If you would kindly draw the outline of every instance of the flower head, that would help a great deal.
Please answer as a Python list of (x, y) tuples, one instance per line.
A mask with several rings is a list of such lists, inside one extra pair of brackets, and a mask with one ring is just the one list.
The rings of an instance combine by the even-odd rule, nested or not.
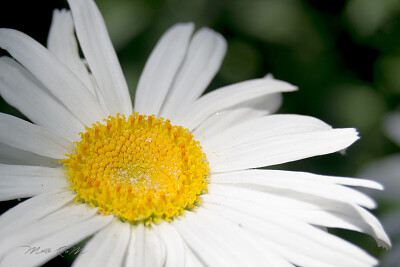
[[(281, 93), (296, 90), (295, 86), (268, 76), (227, 86), (202, 95), (219, 68), (226, 51), (226, 42), (222, 36), (206, 27), (195, 32), (193, 23), (176, 24), (164, 34), (147, 61), (137, 87), (133, 109), (126, 83), (100, 13), (92, 0), (68, 0), (72, 11), (55, 11), (47, 48), (20, 32), (8, 29), (0, 29), (0, 46), (12, 56), (0, 58), (0, 93), (5, 100), (26, 115), (32, 123), (1, 113), (0, 143), (7, 164), (0, 164), (1, 200), (32, 197), (0, 216), (0, 265), (34, 266), (44, 263), (80, 241), (93, 235), (73, 265), (78, 266), (193, 266), (372, 266), (378, 264), (375, 259), (354, 245), (325, 231), (326, 227), (344, 228), (372, 235), (381, 246), (390, 247), (390, 241), (376, 218), (364, 208), (375, 208), (373, 199), (349, 187), (357, 186), (381, 189), (380, 184), (367, 180), (325, 176), (308, 173), (258, 169), (263, 167), (343, 150), (359, 138), (355, 129), (336, 129), (315, 118), (297, 115), (271, 115), (280, 105)], [(27, 254), (21, 246), (49, 248), (49, 253)], [(75, 31), (85, 59), (80, 58)]]

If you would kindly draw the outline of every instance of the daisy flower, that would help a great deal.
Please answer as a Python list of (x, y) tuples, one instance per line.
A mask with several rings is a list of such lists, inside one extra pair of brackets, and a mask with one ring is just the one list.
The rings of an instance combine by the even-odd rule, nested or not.
[[(372, 195), (376, 196), (379, 200), (397, 205), (397, 209), (388, 210), (382, 220), (383, 224), (394, 241), (394, 250), (384, 253), (382, 261), (382, 266), (389, 267), (396, 267), (400, 261), (400, 209), (399, 211), (400, 198), (399, 194), (400, 190), (400, 152), (375, 161), (364, 167), (360, 174), (361, 177), (376, 177), (377, 180), (385, 186), (385, 192), (379, 192)], [(384, 121), (384, 131), (389, 138), (400, 147), (400, 112), (394, 112), (387, 115)]]
[[(270, 170), (259, 168), (343, 150), (358, 139), (356, 129), (336, 129), (315, 118), (297, 115), (271, 115), (280, 105), (281, 93), (296, 90), (295, 86), (268, 76), (227, 86), (202, 95), (219, 68), (226, 50), (226, 43), (222, 36), (206, 27), (195, 31), (192, 23), (176, 24), (163, 35), (148, 59), (138, 83), (133, 107), (125, 80), (99, 10), (92, 0), (69, 0), (71, 11), (55, 11), (47, 45), (47, 49), (23, 33), (9, 29), (0, 29), (0, 46), (12, 56), (0, 58), (0, 91), (3, 98), (33, 122), (28, 122), (6, 114), (0, 114), (1, 165), (0, 166), (0, 200), (29, 198), (0, 216), (0, 266), (37, 266), (66, 251), (82, 240), (91, 237), (72, 265), (79, 266), (374, 266), (378, 261), (353, 244), (329, 233), (326, 229), (332, 227), (347, 229), (366, 233), (374, 237), (380, 246), (389, 247), (390, 242), (380, 223), (366, 208), (375, 208), (376, 202), (351, 186), (381, 189), (381, 184), (367, 180), (324, 176), (310, 173)], [(80, 57), (75, 32), (84, 58)]]

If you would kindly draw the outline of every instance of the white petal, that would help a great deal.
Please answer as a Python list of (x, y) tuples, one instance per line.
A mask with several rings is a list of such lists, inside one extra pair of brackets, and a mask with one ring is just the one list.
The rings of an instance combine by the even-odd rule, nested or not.
[[(221, 172), (275, 165), (306, 158), (336, 152), (349, 146), (358, 139), (356, 129), (336, 129), (284, 135), (258, 139), (253, 142), (249, 141), (230, 148), (218, 151), (210, 147), (203, 146), (203, 151), (207, 154), (207, 159), (210, 163), (210, 169), (214, 172)], [(231, 145), (231, 141), (225, 140)]]
[(99, 215), (69, 226), (48, 236), (25, 245), (32, 247), (48, 248), (50, 249), (49, 253), (28, 254), (24, 254), (26, 250), (20, 250), (23, 248), (18, 248), (8, 253), (1, 263), (4, 266), (13, 266), (17, 265), (22, 267), (27, 266), (38, 266), (63, 253), (70, 247), (95, 233), (109, 224), (113, 218), (113, 216), (103, 216)]
[(226, 52), (226, 41), (221, 35), (208, 28), (203, 28), (195, 33), (191, 41), (184, 61), (176, 76), (162, 108), (161, 116), (168, 118), (173, 117), (173, 115), (188, 106), (197, 99), (208, 86), (220, 67), (221, 64)]
[(132, 105), (127, 85), (120, 65), (116, 54), (108, 34), (103, 18), (94, 1), (90, 0), (68, 0), (72, 13), (77, 35), (80, 45), (87, 61), (90, 69), (97, 83), (98, 89), (103, 98), (99, 98), (106, 100), (105, 104), (111, 114), (115, 116), (118, 113), (129, 115), (132, 113)]
[(1, 163), (17, 165), (27, 165), (53, 167), (59, 167), (58, 160), (37, 155), (37, 154), (12, 147), (0, 142), (0, 161)]
[(232, 127), (251, 120), (267, 115), (271, 114), (277, 110), (281, 104), (282, 100), (282, 93), (277, 93), (258, 98), (253, 100), (242, 103), (226, 110), (221, 111), (214, 114), (209, 117), (196, 128), (193, 133), (197, 140), (202, 143), (214, 136)]
[(65, 188), (69, 186), (64, 175), (64, 171), (59, 168), (51, 168), (35, 166), (8, 165), (0, 164), (0, 199), (1, 201), (19, 198), (31, 197), (42, 193)]
[(50, 129), (59, 135), (67, 137), (71, 142), (76, 141), (79, 136), (78, 133), (84, 130), (83, 124), (52, 96), (48, 94), (43, 86), (34, 76), (18, 63), (8, 57), (2, 57), (0, 60), (0, 94), (9, 104), (15, 107), (33, 122), (38, 125)]
[(38, 195), (25, 201), (10, 209), (4, 213), (0, 217), (0, 235), (12, 231), (22, 228), (60, 208), (70, 201), (75, 198), (75, 194), (70, 191), (66, 191), (55, 191)]
[(278, 253), (295, 265), (304, 266), (373, 266), (377, 264), (377, 261), (359, 248), (348, 242), (314, 227), (297, 220), (285, 216), (279, 212), (272, 211), (266, 216), (255, 217), (232, 209), (215, 205), (204, 204), (205, 208), (213, 210), (223, 217), (239, 225), (243, 228), (263, 238), (265, 243), (269, 243), (269, 248)]
[[(257, 239), (249, 235), (242, 230), (240, 226), (231, 224), (227, 221), (222, 219), (220, 216), (216, 216), (205, 209), (199, 209), (196, 214), (186, 213), (184, 220), (190, 222), (177, 221), (178, 231), (183, 227), (184, 237), (186, 238), (185, 228), (188, 223), (193, 226), (193, 230), (200, 238), (204, 238), (211, 244), (210, 248), (214, 253), (218, 255), (219, 260), (224, 261), (224, 256), (231, 254), (230, 258), (236, 262), (232, 266), (293, 266), (275, 253), (267, 250), (263, 246)], [(212, 266), (218, 262), (213, 259), (214, 255), (210, 255), (209, 252), (201, 248), (196, 241), (192, 245), (192, 237), (187, 237), (186, 242), (205, 263)], [(218, 246), (219, 241), (223, 241), (226, 245)]]
[(174, 226), (168, 223), (162, 223), (157, 225), (156, 229), (161, 239), (165, 245), (166, 251), (166, 260), (164, 266), (167, 267), (181, 267), (185, 266), (185, 245), (183, 240), (179, 233)]
[(217, 214), (207, 209), (202, 208), (197, 211), (194, 220), (198, 221), (204, 225), (206, 225), (210, 232), (214, 232), (214, 234), (221, 236), (229, 246), (233, 248), (233, 251), (240, 251), (237, 255), (238, 259), (244, 262), (246, 266), (279, 266), (277, 267), (286, 266), (293, 266), (288, 261), (284, 259), (277, 253), (266, 248), (263, 240), (242, 229), (240, 224), (233, 224), (228, 221)]
[(247, 266), (238, 260), (237, 255), (237, 251), (225, 243), (224, 237), (211, 231), (206, 224), (202, 223), (195, 218), (197, 216), (192, 216), (190, 212), (185, 212), (185, 218), (175, 220), (174, 223), (187, 244), (199, 257), (203, 261), (205, 266)]
[(384, 128), (387, 135), (389, 137), (400, 146), (400, 112), (393, 112), (386, 116), (384, 123)]
[(313, 176), (306, 176), (306, 180), (296, 176), (296, 172), (293, 173), (289, 172), (270, 170), (245, 170), (243, 171), (238, 171), (214, 174), (211, 175), (211, 182), (219, 184), (235, 184), (240, 186), (254, 188), (258, 190), (268, 191), (271, 188), (294, 191), (300, 192), (318, 197), (362, 205), (371, 208), (375, 208), (377, 203), (367, 195), (348, 187), (324, 181), (321, 179), (309, 179)]
[(252, 119), (260, 117), (266, 115), (266, 111), (261, 110), (257, 110), (250, 108), (239, 108), (237, 109), (229, 110), (225, 110), (216, 113), (209, 117), (194, 130), (193, 135), (197, 138), (195, 139), (202, 143), (219, 133), (236, 125)]
[(164, 266), (165, 261), (166, 257), (166, 251), (165, 246), (161, 239), (158, 236), (153, 228), (157, 226), (153, 226), (151, 227), (146, 227), (145, 229), (144, 244), (144, 266), (149, 266), (160, 267)]
[(291, 91), (295, 90), (298, 88), (286, 82), (276, 80), (266, 79), (257, 79), (253, 80), (247, 81), (224, 87), (211, 92), (201, 97), (197, 100), (189, 107), (178, 114), (173, 123), (181, 125), (191, 130), (194, 129), (210, 116), (217, 112), (231, 107), (244, 102), (264, 96), (280, 92)]
[[(264, 198), (259, 198), (258, 192), (243, 193), (240, 189), (239, 191), (227, 192), (230, 190), (218, 191), (213, 188), (209, 194), (202, 196), (203, 203), (213, 203), (220, 205), (238, 209), (244, 212), (257, 216), (261, 214), (268, 216), (270, 210), (278, 211), (306, 223), (325, 227), (346, 229), (360, 232), (368, 234), (375, 238), (379, 246), (390, 247), (390, 241), (382, 226), (374, 216), (364, 209), (354, 204), (336, 201), (315, 197), (311, 199), (309, 205), (304, 199), (275, 197), (270, 194), (264, 194)], [(241, 193), (241, 198), (237, 197), (238, 193)]]
[(169, 29), (160, 39), (147, 61), (137, 86), (134, 107), (136, 112), (147, 115), (158, 115), (168, 91), (185, 56), (194, 27), (193, 23), (188, 23), (184, 24), (177, 24)]
[(104, 115), (96, 99), (88, 90), (76, 75), (71, 71), (44, 47), (30, 37), (18, 31), (10, 29), (0, 29), (0, 47), (6, 50), (18, 61), (34, 75), (47, 89), (67, 107), (69, 111), (73, 114), (85, 125), (89, 125), (104, 117)]
[(132, 267), (133, 266), (138, 267), (145, 266), (145, 252), (144, 248), (145, 236), (145, 229), (144, 225), (141, 223), (136, 226), (131, 226), (131, 233), (129, 245), (126, 254), (125, 262), (124, 266), (128, 267)]
[(272, 115), (250, 120), (225, 130), (202, 143), (203, 147), (211, 149), (215, 152), (225, 149), (231, 148), (241, 144), (252, 142), (278, 136), (283, 136), (293, 134), (304, 133), (332, 129), (332, 127), (318, 119), (308, 116), (285, 114), (280, 114), (278, 115)]
[(78, 44), (75, 35), (72, 17), (70, 12), (65, 10), (59, 10), (55, 9), (53, 13), (53, 17), (47, 41), (47, 47), (52, 54), (69, 68), (85, 85), (89, 89), (94, 96), (95, 94), (95, 90), (86, 67), (81, 58), (80, 59)]
[(13, 147), (24, 150), (47, 157), (58, 159), (62, 159), (68, 153), (72, 153), (73, 145), (70, 141), (46, 129), (23, 120), (0, 112), (0, 123), (2, 127), (0, 127), (0, 142), (1, 142)]
[[(41, 239), (72, 225), (85, 220), (96, 215), (97, 209), (92, 208), (85, 204), (78, 205), (74, 203), (71, 203), (43, 218), (39, 220), (26, 225), (22, 228), (20, 228), (16, 231), (8, 231), (7, 233), (3, 234), (0, 243), (0, 259), (11, 250), (19, 248), (20, 249), (33, 241)], [(30, 247), (26, 247), (23, 252), (27, 251)]]
[(109, 266), (121, 266), (128, 244), (130, 237), (130, 224), (122, 222), (115, 218), (112, 223), (98, 233), (86, 244), (84, 249), (85, 253), (79, 254), (78, 258), (74, 261), (72, 266)]
[(187, 247), (186, 243), (185, 246), (185, 267), (203, 267), (204, 265), (197, 256), (193, 253), (191, 249)]

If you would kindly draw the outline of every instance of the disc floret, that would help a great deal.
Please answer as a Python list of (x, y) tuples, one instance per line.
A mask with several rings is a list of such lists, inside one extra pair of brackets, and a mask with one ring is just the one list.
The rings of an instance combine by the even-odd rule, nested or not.
[(91, 127), (87, 127), (79, 142), (75, 142), (76, 148), (62, 160), (72, 190), (76, 192), (76, 200), (83, 201), (107, 214), (112, 213), (124, 220), (134, 223), (156, 221), (163, 219), (168, 221), (175, 216), (183, 214), (185, 209), (193, 209), (200, 200), (199, 195), (207, 191), (208, 164), (199, 142), (194, 140), (188, 129), (178, 126), (171, 125), (170, 121), (153, 116), (145, 116), (134, 113), (127, 118), (123, 115), (110, 116), (102, 123), (98, 122)]

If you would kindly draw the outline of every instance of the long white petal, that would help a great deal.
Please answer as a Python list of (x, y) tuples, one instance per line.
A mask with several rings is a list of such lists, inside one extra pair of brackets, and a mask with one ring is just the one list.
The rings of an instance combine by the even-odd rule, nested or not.
[(243, 262), (238, 261), (237, 252), (225, 243), (224, 237), (209, 230), (206, 224), (200, 223), (194, 216), (190, 216), (190, 212), (185, 212), (185, 218), (175, 220), (174, 223), (188, 246), (189, 246), (191, 250), (199, 256), (200, 260), (204, 262), (206, 266), (238, 266), (236, 265), (246, 266)]
[(59, 189), (67, 188), (69, 185), (66, 180), (63, 170), (59, 168), (51, 168), (36, 166), (6, 165), (0, 163), (0, 199), (1, 201), (19, 198), (31, 197), (43, 193)]
[(203, 267), (204, 265), (200, 260), (197, 255), (195, 255), (191, 249), (185, 244), (185, 267)]
[(58, 209), (65, 205), (67, 203), (74, 199), (75, 195), (70, 191), (61, 190), (63, 191), (55, 191), (38, 195), (25, 201), (10, 209), (4, 213), (0, 217), (0, 235), (21, 228), (30, 224)]
[(191, 41), (185, 58), (180, 69), (177, 74), (175, 79), (165, 101), (162, 109), (161, 116), (170, 118), (180, 110), (184, 109), (197, 99), (208, 86), (220, 67), (221, 64), (226, 52), (226, 41), (221, 35), (208, 28), (203, 28), (195, 33)]
[(153, 227), (157, 226), (153, 226), (151, 227), (146, 227), (145, 229), (144, 242), (144, 267), (146, 266), (163, 267), (166, 259), (166, 251), (165, 246), (163, 242), (159, 237)]
[(203, 147), (211, 149), (215, 152), (237, 146), (245, 143), (265, 140), (272, 137), (303, 133), (333, 129), (332, 127), (320, 120), (313, 117), (299, 115), (285, 114), (274, 115), (266, 116), (247, 121), (236, 126), (227, 129), (223, 131), (202, 143)]
[(40, 82), (29, 72), (22, 66), (9, 57), (0, 57), (0, 94), (9, 104), (15, 107), (19, 110), (34, 123), (51, 130), (60, 135), (68, 138), (71, 142), (75, 141), (79, 137), (78, 133), (84, 130), (83, 124), (75, 117), (61, 104), (53, 97), (46, 92), (46, 90)]
[(131, 226), (131, 233), (129, 245), (126, 254), (125, 262), (124, 266), (127, 267), (135, 266), (140, 267), (145, 266), (145, 258), (144, 254), (145, 252), (144, 248), (145, 236), (145, 229), (144, 225), (141, 223), (136, 226)]
[(21, 251), (21, 247), (9, 252), (1, 262), (1, 266), (13, 266), (17, 265), (23, 267), (38, 266), (63, 253), (68, 253), (67, 250), (77, 243), (90, 236), (108, 225), (114, 217), (112, 216), (95, 216), (87, 220), (82, 221), (67, 227), (48, 236), (25, 245), (32, 247), (48, 248), (50, 249), (49, 253), (39, 253), (34, 255), (32, 254), (24, 255), (25, 251)]
[(86, 267), (87, 266), (121, 266), (127, 249), (130, 236), (130, 224), (122, 222), (115, 218), (112, 223), (97, 234), (86, 244), (84, 249), (85, 253), (80, 253), (77, 259), (74, 261), (72, 266), (77, 267), (82, 266)]
[(270, 210), (277, 211), (312, 225), (316, 225), (325, 227), (346, 229), (360, 232), (368, 234), (375, 238), (379, 246), (390, 247), (391, 243), (381, 224), (373, 215), (364, 209), (354, 204), (324, 199), (315, 197), (309, 200), (309, 205), (304, 199), (298, 198), (294, 194), (293, 199), (288, 198), (276, 197), (270, 194), (264, 193), (264, 195), (268, 201), (263, 201), (259, 199), (257, 193), (252, 192), (247, 195), (242, 193), (241, 199), (236, 197), (239, 192), (218, 192), (218, 190), (212, 190), (210, 194), (202, 196), (203, 203), (214, 203), (220, 205), (238, 209), (256, 216), (263, 214), (267, 217)]
[(0, 142), (1, 142), (13, 147), (31, 152), (43, 156), (58, 159), (62, 159), (66, 154), (71, 152), (73, 148), (73, 144), (66, 139), (46, 129), (10, 115), (2, 113), (0, 113), (0, 123), (2, 127), (0, 127)]
[(280, 92), (295, 91), (297, 87), (282, 81), (262, 78), (243, 82), (224, 87), (211, 92), (201, 97), (197, 100), (189, 107), (178, 114), (173, 123), (181, 125), (191, 130), (196, 128), (206, 119), (215, 113), (244, 102), (264, 96)]
[[(282, 259), (279, 255), (272, 251), (265, 249), (262, 242), (246, 233), (237, 225), (233, 225), (219, 216), (217, 216), (202, 208), (194, 214), (190, 212), (186, 214), (184, 220), (180, 220), (176, 222), (177, 228), (181, 232), (187, 243), (207, 266), (224, 266), (230, 264), (230, 266), (293, 266), (287, 261)], [(206, 249), (201, 246), (206, 242), (213, 245)], [(187, 227), (193, 226), (192, 233), (187, 233)], [(199, 243), (197, 239), (204, 239)], [(221, 265), (220, 260), (225, 262)]]
[(9, 231), (3, 234), (0, 243), (0, 259), (11, 250), (21, 248), (23, 245), (25, 249), (20, 250), (24, 252), (30, 248), (25, 245), (46, 237), (54, 233), (79, 222), (86, 220), (96, 215), (97, 209), (92, 208), (85, 204), (79, 204), (71, 203), (41, 219), (26, 225), (22, 228), (18, 228), (18, 231)]
[(205, 208), (213, 210), (219, 215), (239, 225), (243, 228), (263, 238), (265, 243), (269, 243), (269, 247), (294, 264), (302, 266), (373, 266), (378, 263), (375, 259), (354, 245), (346, 241), (319, 229), (284, 215), (277, 211), (270, 211), (270, 215), (255, 217), (236, 210), (215, 205), (204, 204)]
[[(355, 129), (347, 128), (349, 129), (337, 129), (299, 133), (257, 139), (253, 142), (251, 141), (245, 142), (233, 147), (219, 151), (207, 146), (203, 146), (203, 151), (207, 154), (207, 159), (210, 163), (210, 169), (214, 172), (219, 172), (261, 167), (274, 165), (325, 154), (336, 152), (348, 147), (358, 139), (357, 133)], [(231, 145), (231, 141), (225, 140), (229, 142)]]
[[(305, 176), (308, 178), (295, 177), (296, 173), (271, 170), (246, 170), (242, 171), (236, 171), (224, 173), (211, 174), (211, 183), (237, 185), (245, 187), (255, 188), (258, 190), (263, 190), (267, 191), (271, 188), (286, 190), (295, 191), (319, 197), (361, 205), (371, 208), (375, 208), (376, 204), (374, 200), (367, 195), (354, 189), (318, 179), (309, 179), (313, 176)], [(371, 184), (375, 184), (372, 181)]]
[(94, 96), (96, 94), (94, 87), (89, 75), (88, 71), (79, 54), (79, 49), (75, 34), (74, 25), (70, 11), (56, 9), (53, 13), (53, 16), (47, 42), (47, 47), (51, 53), (57, 57), (62, 62), (80, 79), (91, 92)]
[(221, 132), (234, 126), (242, 123), (268, 114), (265, 110), (256, 110), (252, 108), (237, 108), (239, 109), (225, 110), (221, 111), (214, 114), (208, 118), (195, 129), (193, 133), (197, 140), (203, 143), (210, 139)]
[(147, 115), (158, 115), (168, 91), (183, 60), (186, 53), (194, 26), (191, 22), (184, 24), (178, 24), (170, 28), (160, 39), (147, 61), (137, 86), (134, 108), (137, 112)]
[(183, 240), (179, 233), (174, 226), (168, 223), (162, 223), (156, 227), (157, 232), (165, 245), (166, 251), (166, 260), (164, 266), (167, 267), (181, 267), (185, 266), (185, 245)]
[(59, 167), (58, 160), (38, 155), (28, 151), (22, 150), (12, 147), (0, 142), (0, 163), (6, 164), (19, 165), (43, 166), (50, 167)]
[(255, 237), (242, 229), (240, 224), (232, 224), (227, 220), (207, 209), (203, 208), (197, 211), (196, 214), (195, 220), (199, 220), (210, 229), (210, 231), (222, 236), (227, 243), (237, 251), (242, 252), (238, 254), (240, 259), (244, 261), (246, 266), (260, 266), (260, 265), (281, 267), (282, 266), (294, 266), (274, 251), (267, 249), (263, 240)]
[(108, 34), (103, 18), (94, 1), (90, 0), (68, 0), (70, 6), (78, 39), (84, 55), (89, 65), (89, 67), (96, 81), (100, 93), (106, 101), (104, 104), (108, 107), (109, 112), (114, 116), (118, 113), (129, 115), (132, 113), (132, 105), (127, 85), (120, 65), (116, 54)]
[[(217, 112), (210, 116), (195, 129), (193, 133), (196, 137), (196, 139), (202, 143), (203, 140), (207, 140), (215, 135), (241, 123), (255, 119), (267, 115), (272, 114), (278, 110), (282, 102), (282, 93), (275, 93), (247, 101), (233, 106), (228, 109)], [(273, 79), (269, 77), (263, 79)]]
[(67, 107), (69, 111), (85, 125), (90, 125), (95, 122), (104, 117), (104, 115), (96, 98), (90, 92), (76, 75), (71, 71), (43, 46), (28, 36), (18, 31), (10, 29), (0, 29), (0, 47), (6, 50), (18, 61), (34, 75), (47, 89)]

